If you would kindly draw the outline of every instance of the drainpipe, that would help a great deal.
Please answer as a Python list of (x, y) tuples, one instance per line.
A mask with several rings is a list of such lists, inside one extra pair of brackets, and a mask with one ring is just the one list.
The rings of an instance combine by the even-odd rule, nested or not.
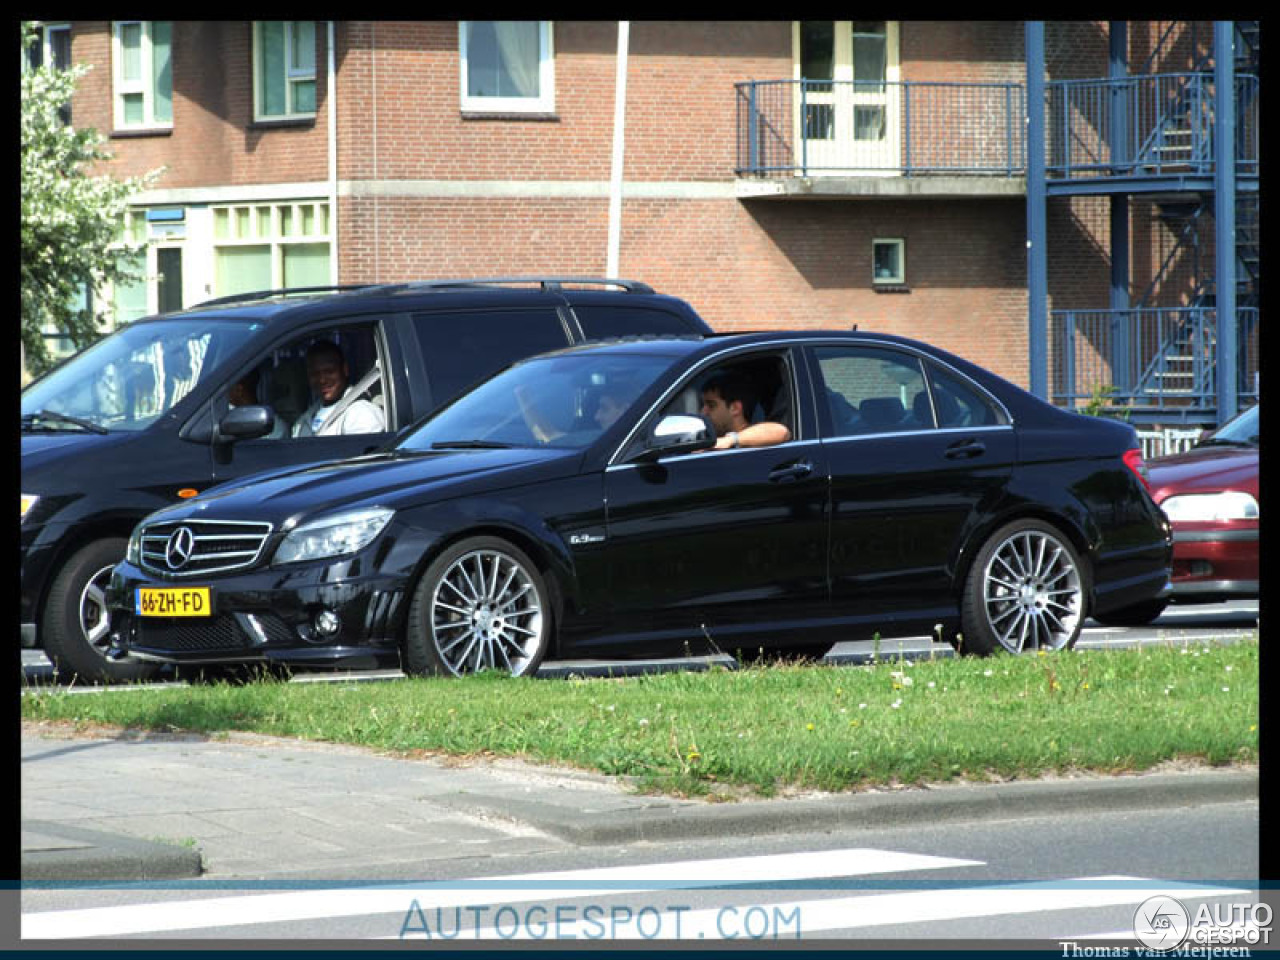
[(1234, 93), (1234, 26), (1232, 21), (1214, 21), (1214, 81), (1215, 85), (1214, 134), (1215, 295), (1217, 351), (1217, 423), (1224, 423), (1238, 412), (1237, 375), (1237, 347), (1235, 201), (1236, 197), (1235, 154), (1236, 128)]
[(327, 110), (327, 145), (329, 180), (329, 225), (331, 237), (331, 281), (336, 286), (339, 282), (339, 262), (337, 140), (336, 111), (336, 81), (335, 22), (330, 19), (327, 23), (327, 77), (326, 88)]
[(629, 21), (618, 21), (618, 28), (614, 119), (608, 224), (606, 277), (614, 278), (618, 277), (619, 265), (625, 125), (626, 82), (629, 39)]

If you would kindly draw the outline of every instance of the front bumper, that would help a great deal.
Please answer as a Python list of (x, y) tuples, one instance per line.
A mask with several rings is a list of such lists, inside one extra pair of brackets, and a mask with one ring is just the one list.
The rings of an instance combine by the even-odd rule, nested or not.
[(1206, 524), (1175, 528), (1172, 571), (1173, 581), (1172, 596), (1175, 602), (1212, 602), (1237, 597), (1259, 597), (1259, 532), (1256, 524), (1251, 527), (1212, 527)]
[[(177, 664), (276, 662), (294, 665), (365, 667), (398, 665), (398, 631), (405, 609), (405, 578), (354, 572), (351, 560), (281, 569), (263, 568), (235, 575), (176, 580), (157, 577), (126, 561), (115, 568), (107, 594), (115, 634), (112, 656)], [(205, 617), (142, 616), (136, 598), (139, 587), (165, 588), (210, 587), (211, 608)], [(324, 620), (331, 629), (320, 628)]]

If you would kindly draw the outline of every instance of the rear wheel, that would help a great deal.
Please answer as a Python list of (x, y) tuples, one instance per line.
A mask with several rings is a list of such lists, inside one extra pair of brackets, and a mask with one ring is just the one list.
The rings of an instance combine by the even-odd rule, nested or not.
[(406, 674), (460, 676), (493, 668), (517, 677), (534, 674), (551, 646), (552, 616), (546, 582), (535, 564), (524, 552), (505, 540), (489, 537), (476, 537), (459, 542), (442, 553), (425, 571), (415, 591), (408, 618), (404, 652)]
[(1076, 643), (1085, 617), (1085, 605), (1088, 589), (1088, 569), (1066, 537), (1053, 526), (1038, 520), (1026, 519), (1012, 522), (996, 531), (978, 553), (967, 578), (962, 607), (962, 652), (983, 656), (1002, 651), (1016, 653), (1036, 649), (1068, 649)]
[(105, 658), (110, 646), (111, 623), (105, 595), (112, 569), (124, 559), (127, 543), (125, 539), (112, 537), (94, 541), (75, 552), (59, 571), (52, 584), (42, 612), (41, 634), (44, 651), (53, 663), (57, 672), (95, 683), (138, 682), (154, 676), (159, 668), (154, 664), (138, 662), (114, 662)]

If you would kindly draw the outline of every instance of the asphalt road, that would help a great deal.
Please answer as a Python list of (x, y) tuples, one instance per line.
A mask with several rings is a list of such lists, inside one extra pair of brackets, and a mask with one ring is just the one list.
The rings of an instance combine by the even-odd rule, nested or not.
[[(1078, 644), (1080, 649), (1120, 647), (1151, 643), (1231, 640), (1251, 636), (1259, 626), (1259, 600), (1251, 599), (1216, 604), (1173, 606), (1149, 626), (1137, 628), (1105, 627), (1091, 620), (1087, 622)], [(728, 658), (704, 658), (638, 661), (611, 661), (591, 660), (559, 661), (545, 665), (540, 671), (541, 676), (553, 677), (571, 674), (591, 675), (600, 674), (626, 675), (634, 673), (705, 668), (708, 663), (729, 663)], [(950, 646), (934, 643), (926, 636), (881, 642), (880, 656), (950, 656)], [(29, 684), (58, 683), (50, 663), (41, 651), (23, 650), (22, 655), (23, 679)], [(828, 661), (857, 663), (869, 660), (876, 653), (870, 641), (839, 643), (828, 656)], [(293, 682), (323, 682), (336, 679), (388, 679), (403, 676), (397, 669), (339, 674), (316, 672), (296, 677)], [(79, 687), (87, 693), (95, 688)]]

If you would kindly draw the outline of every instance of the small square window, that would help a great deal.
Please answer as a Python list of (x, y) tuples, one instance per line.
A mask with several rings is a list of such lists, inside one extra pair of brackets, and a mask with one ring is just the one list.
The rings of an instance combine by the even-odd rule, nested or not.
[(554, 62), (552, 42), (552, 24), (548, 21), (459, 21), (459, 32), (461, 79), (461, 104), (463, 111), (549, 113), (554, 110)]
[(896, 239), (873, 239), (873, 284), (901, 285), (905, 283), (905, 240), (898, 238)]

